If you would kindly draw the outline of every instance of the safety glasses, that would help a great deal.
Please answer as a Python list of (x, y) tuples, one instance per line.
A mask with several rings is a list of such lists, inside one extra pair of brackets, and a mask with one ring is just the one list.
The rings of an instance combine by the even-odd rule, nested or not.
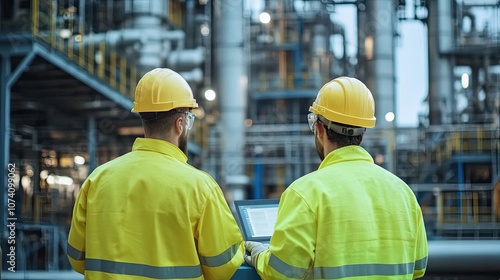
[(192, 129), (194, 122), (195, 118), (195, 114), (192, 113), (188, 111), (185, 112), (187, 117), (186, 122), (188, 124), (186, 124), (188, 131)]
[(194, 122), (195, 118), (195, 114), (194, 114), (189, 111), (185, 111), (178, 109), (177, 108), (177, 112), (180, 113), (185, 113), (186, 115), (186, 126), (188, 131), (192, 129)]
[(314, 133), (315, 133), (315, 125), (318, 120), (318, 115), (317, 115), (313, 113), (309, 113), (307, 117), (308, 118), (308, 122), (310, 130)]
[(320, 121), (324, 126), (327, 129), (339, 134), (347, 136), (358, 136), (363, 134), (366, 130), (366, 128), (360, 127), (349, 127), (336, 124), (331, 121), (330, 121), (323, 117), (313, 113), (309, 113), (308, 116), (308, 122), (310, 130), (314, 133), (315, 133), (315, 126), (316, 122)]

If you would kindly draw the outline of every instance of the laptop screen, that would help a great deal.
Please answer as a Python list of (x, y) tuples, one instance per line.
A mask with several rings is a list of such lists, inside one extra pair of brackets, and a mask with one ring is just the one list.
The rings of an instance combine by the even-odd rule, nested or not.
[(257, 199), (255, 200), (238, 200), (234, 201), (235, 207), (243, 237), (245, 241), (250, 241), (269, 242), (274, 230), (274, 223), (275, 225), (278, 209), (279, 199)]

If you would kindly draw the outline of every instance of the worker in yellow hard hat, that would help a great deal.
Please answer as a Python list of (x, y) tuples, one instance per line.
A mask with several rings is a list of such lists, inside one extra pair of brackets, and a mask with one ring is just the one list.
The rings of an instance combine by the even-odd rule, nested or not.
[(310, 128), (314, 134), (317, 152), (322, 161), (318, 170), (299, 178), (289, 186), (281, 196), (277, 218), (269, 248), (258, 242), (244, 242), (249, 253), (245, 260), (254, 267), (262, 279), (412, 279), (422, 277), (426, 270), (428, 251), (426, 233), (421, 210), (412, 190), (402, 180), (376, 164), (368, 152), (360, 146), (366, 128), (375, 127), (374, 100), (370, 91), (362, 82), (354, 78), (341, 77), (331, 81), (323, 86), (309, 110), (308, 120)]
[(85, 279), (229, 279), (243, 262), (244, 246), (241, 234), (219, 186), (210, 175), (195, 168), (187, 163), (187, 149), (188, 131), (193, 126), (194, 116), (189, 110), (198, 106), (188, 83), (177, 73), (169, 69), (154, 69), (143, 76), (137, 85), (133, 110), (141, 115), (145, 137), (136, 139), (130, 152), (97, 168), (84, 182), (74, 207), (67, 251), (70, 263), (75, 270), (85, 275)]

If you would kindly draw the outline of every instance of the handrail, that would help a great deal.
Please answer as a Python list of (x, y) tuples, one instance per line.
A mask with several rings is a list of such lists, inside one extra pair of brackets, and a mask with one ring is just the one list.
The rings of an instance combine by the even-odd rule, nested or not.
[[(92, 38), (92, 33), (86, 31), (84, 26), (75, 27), (72, 20), (68, 20), (69, 23), (67, 27), (62, 26), (64, 23), (64, 19), (61, 24), (57, 19), (62, 16), (62, 12), (57, 10), (57, 2), (53, 0), (32, 0), (32, 30), (33, 38), (37, 41), (48, 45), (52, 50), (61, 52), (71, 61), (79, 65), (85, 71), (91, 74), (98, 73), (96, 77), (132, 100), (133, 93), (139, 77), (137, 69), (132, 63), (128, 63), (127, 58), (117, 54), (115, 50), (110, 49), (103, 43), (95, 44)], [(88, 40), (87, 44), (82, 43), (83, 40)], [(62, 34), (69, 31), (70, 35)], [(74, 31), (78, 31), (76, 35), (72, 34)], [(75, 48), (75, 42), (80, 43)], [(71, 9), (68, 13), (75, 13)], [(75, 14), (70, 14), (71, 18)]]
[(444, 136), (442, 140), (437, 144), (435, 157), (438, 164), (440, 164), (444, 162), (455, 154), (480, 153), (488, 153), (493, 150), (496, 142), (500, 140), (496, 138), (494, 128), (489, 129), (479, 126), (475, 126), (473, 129), (465, 131), (462, 130), (458, 131), (454, 131), (442, 132)]

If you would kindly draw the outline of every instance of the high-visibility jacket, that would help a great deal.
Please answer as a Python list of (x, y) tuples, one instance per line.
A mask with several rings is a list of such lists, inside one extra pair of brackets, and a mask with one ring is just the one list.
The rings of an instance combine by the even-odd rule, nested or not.
[(139, 138), (134, 141), (132, 151), (97, 168), (85, 181), (80, 191), (74, 207), (72, 221), (68, 239), (68, 255), (70, 263), (75, 270), (85, 275), (85, 279), (217, 279), (229, 279), (243, 262), (244, 248), (242, 236), (220, 188), (210, 175), (195, 168), (188, 164), (186, 155), (176, 146), (166, 141)]
[(317, 170), (296, 180), (281, 196), (277, 218), (269, 249), (259, 255), (256, 270), (263, 279), (369, 279), (399, 279), (410, 279), (422, 277), (426, 269), (428, 252), (426, 232), (420, 207), (413, 192), (402, 180), (374, 163), (371, 156), (360, 146), (348, 146), (335, 150), (327, 155)]

